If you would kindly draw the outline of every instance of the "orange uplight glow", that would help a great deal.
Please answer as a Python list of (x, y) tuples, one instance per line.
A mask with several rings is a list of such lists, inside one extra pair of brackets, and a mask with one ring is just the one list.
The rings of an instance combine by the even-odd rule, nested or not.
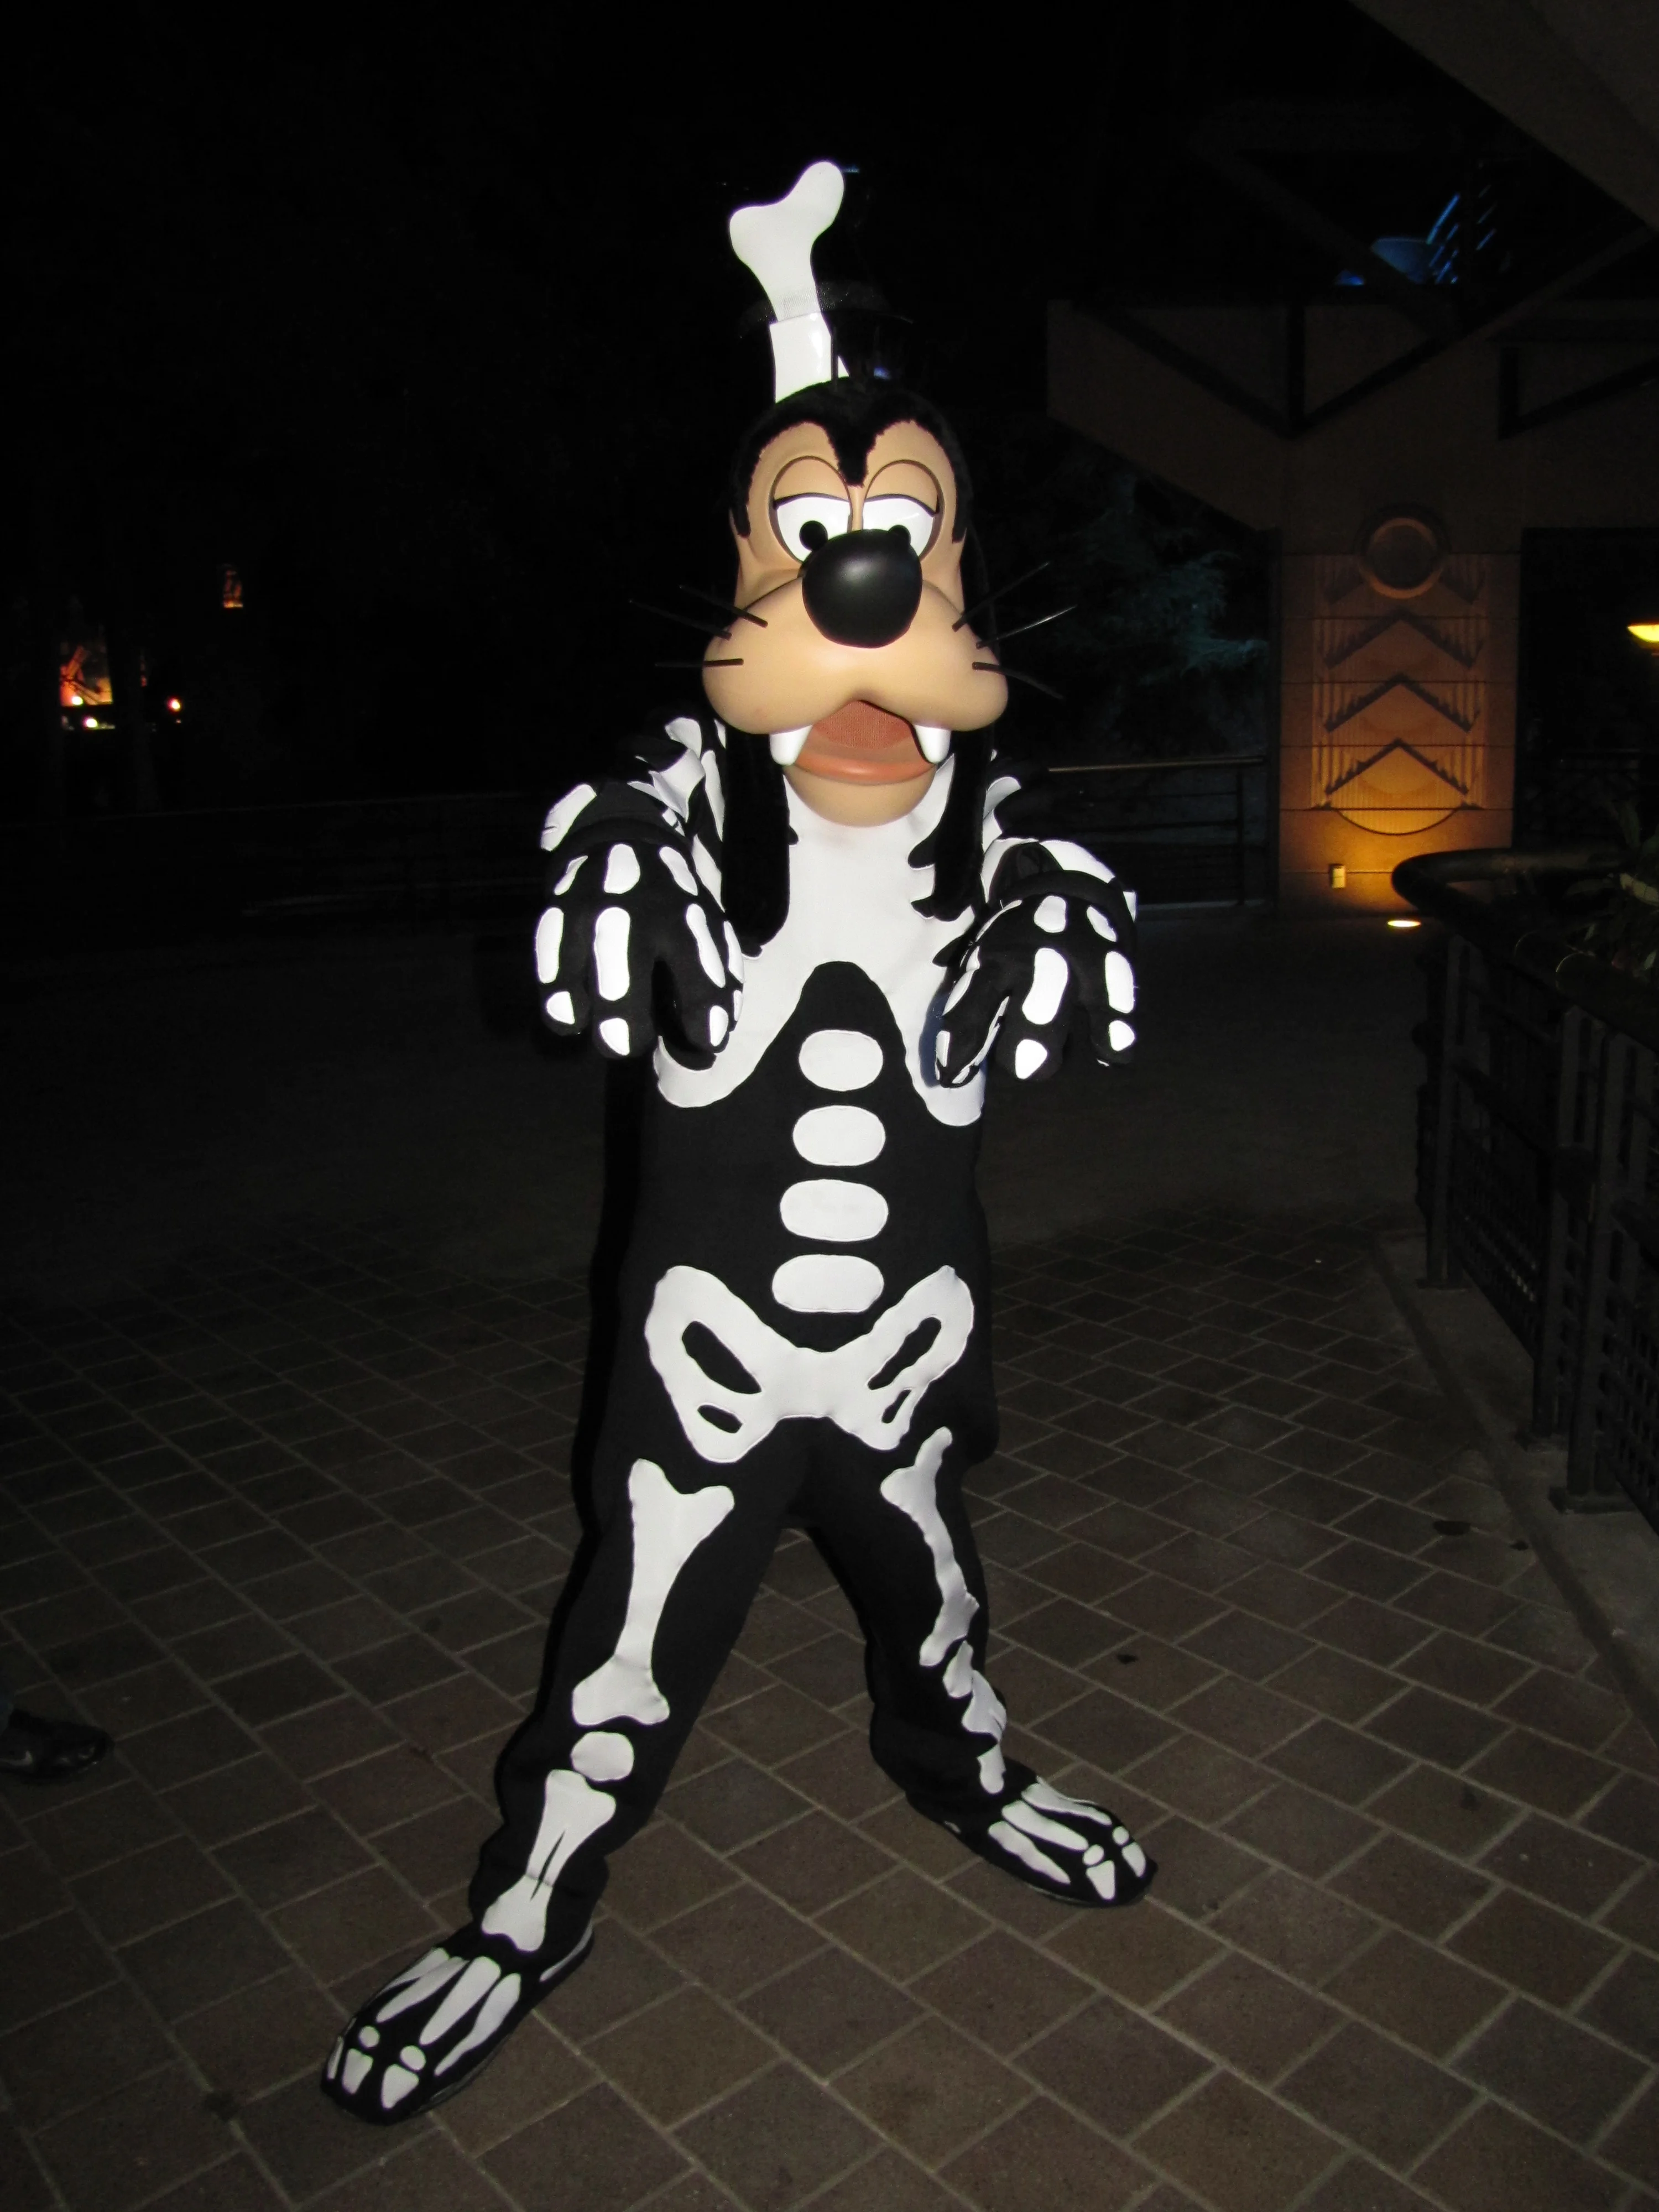
[(1420, 920), (1416, 917), (1394, 917), (1389, 919), (1387, 925), (1391, 930), (1414, 930), (1421, 927)]

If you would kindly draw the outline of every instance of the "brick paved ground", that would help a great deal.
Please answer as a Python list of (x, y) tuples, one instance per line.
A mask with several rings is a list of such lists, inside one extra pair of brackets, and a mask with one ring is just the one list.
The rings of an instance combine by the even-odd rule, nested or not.
[(9, 2212), (488, 2207), (911, 2212), (965, 2203), (988, 2212), (1486, 2212), (1650, 2206), (1659, 2148), (1659, 1760), (1507, 1517), (1373, 1274), (1361, 1230), (1191, 1216), (1007, 1256), (999, 1322), (1006, 1449), (975, 1481), (999, 1632), (994, 1658), (1022, 1756), (1125, 1811), (1164, 1863), (1154, 1899), (1128, 1914), (1068, 1912), (994, 1875), (896, 1802), (866, 1754), (860, 1657), (844, 1603), (804, 1538), (787, 1543), (660, 1817), (619, 1863), (593, 1964), (529, 2024), (476, 2088), (404, 2134), (366, 2130), (322, 2102), (313, 2076), (342, 2012), (459, 1912), (495, 1750), (527, 1693), (574, 1524), (562, 1468), (577, 1398), (585, 1299), (568, 1280), (503, 1288), (438, 1275), (369, 1234), (213, 1255), (115, 1304), (15, 1313), (0, 1340), (3, 1662), (41, 1708), (83, 1711), (119, 1732), (120, 1754), (84, 1785), (0, 1797), (0, 2195)]

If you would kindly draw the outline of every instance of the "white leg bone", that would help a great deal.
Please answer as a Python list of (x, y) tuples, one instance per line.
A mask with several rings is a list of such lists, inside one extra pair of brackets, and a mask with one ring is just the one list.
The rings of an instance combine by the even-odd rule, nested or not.
[(946, 1527), (937, 1505), (936, 1477), (951, 1437), (949, 1429), (940, 1428), (924, 1443), (914, 1463), (887, 1476), (880, 1486), (880, 1495), (915, 1523), (930, 1551), (941, 1603), (933, 1627), (921, 1646), (921, 1664), (930, 1667), (941, 1663), (952, 1645), (964, 1638), (978, 1607), (967, 1586)]
[(633, 1571), (626, 1616), (613, 1656), (577, 1686), (572, 1698), (573, 1716), (585, 1729), (624, 1717), (643, 1726), (659, 1723), (668, 1717), (669, 1708), (651, 1673), (653, 1648), (664, 1607), (679, 1573), (695, 1550), (731, 1511), (735, 1503), (732, 1491), (722, 1485), (689, 1493), (679, 1492), (653, 1462), (636, 1460), (628, 1480), (632, 1510)]
[[(419, 2044), (428, 2046), (446, 2035), (492, 1990), (501, 1978), (502, 1969), (487, 1955), (472, 1960), (419, 2033)], [(413, 2063), (406, 2051), (402, 2055), (405, 2063)]]
[(521, 1953), (533, 1954), (545, 1946), (547, 1914), (554, 1885), (571, 1856), (612, 1817), (616, 1800), (608, 1793), (592, 1789), (583, 1778), (568, 1769), (555, 1769), (546, 1776), (543, 1813), (527, 1871), (487, 1908), (479, 1923), (485, 1934), (507, 1936)]
[[(657, 1285), (644, 1329), (647, 1349), (692, 1448), (707, 1462), (728, 1466), (744, 1457), (786, 1418), (825, 1418), (875, 1449), (890, 1449), (904, 1441), (915, 1406), (929, 1387), (957, 1363), (970, 1336), (975, 1309), (968, 1287), (949, 1266), (924, 1279), (879, 1316), (866, 1334), (827, 1352), (797, 1346), (771, 1328), (714, 1275), (684, 1265), (668, 1269)], [(695, 1323), (705, 1327), (755, 1380), (756, 1389), (738, 1389), (708, 1375), (684, 1345), (685, 1334)], [(915, 1330), (930, 1319), (939, 1324), (931, 1342), (901, 1371), (878, 1385), (876, 1381)], [(711, 1410), (732, 1425), (726, 1428), (708, 1417)]]
[(465, 1962), (440, 1949), (428, 1954), (425, 1959), (389, 1986), (396, 1992), (375, 2015), (377, 2021), (386, 2022), (431, 1996), (462, 1971)]

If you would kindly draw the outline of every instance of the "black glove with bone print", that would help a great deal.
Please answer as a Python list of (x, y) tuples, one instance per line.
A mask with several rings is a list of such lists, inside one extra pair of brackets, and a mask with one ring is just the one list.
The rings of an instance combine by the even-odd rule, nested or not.
[(935, 1042), (935, 1063), (940, 1083), (951, 1088), (968, 1081), (995, 1043), (998, 1064), (1022, 1080), (1045, 1079), (1059, 1067), (1074, 1005), (1085, 1012), (1095, 1057), (1104, 1065), (1121, 1064), (1133, 1054), (1134, 923), (1122, 887), (1107, 877), (1066, 868), (1042, 846), (1017, 848), (1017, 859), (1042, 856), (1035, 870), (1000, 871), (991, 911), (953, 954)]
[(676, 1056), (705, 1066), (727, 1039), (741, 1002), (742, 954), (718, 903), (695, 873), (688, 840), (669, 811), (629, 786), (609, 785), (599, 791), (579, 785), (550, 813), (543, 843), (550, 850), (546, 904), (536, 932), (536, 964), (544, 1018), (555, 1033), (574, 1036), (591, 1026), (601, 1054), (619, 1060), (650, 1053), (664, 1029)]

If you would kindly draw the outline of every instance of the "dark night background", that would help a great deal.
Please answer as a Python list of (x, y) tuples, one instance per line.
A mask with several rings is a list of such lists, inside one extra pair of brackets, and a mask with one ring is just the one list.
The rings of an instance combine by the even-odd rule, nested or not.
[[(807, 160), (827, 155), (857, 171), (819, 271), (877, 283), (907, 323), (910, 374), (956, 417), (975, 469), (989, 573), (1002, 579), (1049, 555), (1054, 573), (1017, 599), (1004, 624), (1077, 599), (1079, 613), (1009, 653), (1066, 696), (1018, 695), (1008, 739), (1054, 758), (1259, 750), (1265, 744), (1269, 548), (1043, 419), (1044, 304), (1054, 296), (1312, 295), (1334, 282), (1330, 257), (1224, 187), (1183, 151), (1188, 127), (1217, 101), (1249, 94), (1408, 97), (1437, 117), (1443, 155), (1425, 166), (1304, 161), (1284, 176), (1360, 235), (1425, 232), (1474, 159), (1507, 164), (1508, 235), (1536, 257), (1595, 217), (1598, 196), (1348, 7), (1182, 0), (1164, 8), (962, 20), (929, 39), (799, 15), (772, 34), (751, 16), (684, 42), (644, 19), (611, 41), (564, 11), (407, 9), (388, 31), (343, 13), (321, 34), (281, 16), (202, 19), (153, 5), (93, 18), (75, 54), (39, 30), (14, 47), (3, 221), (4, 360), (12, 423), (0, 510), (0, 819), (560, 787), (696, 678), (654, 665), (696, 653), (697, 638), (629, 608), (729, 580), (720, 491), (728, 450), (769, 392), (764, 331), (738, 332), (756, 290), (724, 236), (732, 207), (785, 191)], [(56, 653), (78, 614), (107, 637), (120, 730), (57, 738)], [(131, 740), (140, 655), (153, 769)], [(221, 566), (244, 580), (244, 608), (221, 608)]]

